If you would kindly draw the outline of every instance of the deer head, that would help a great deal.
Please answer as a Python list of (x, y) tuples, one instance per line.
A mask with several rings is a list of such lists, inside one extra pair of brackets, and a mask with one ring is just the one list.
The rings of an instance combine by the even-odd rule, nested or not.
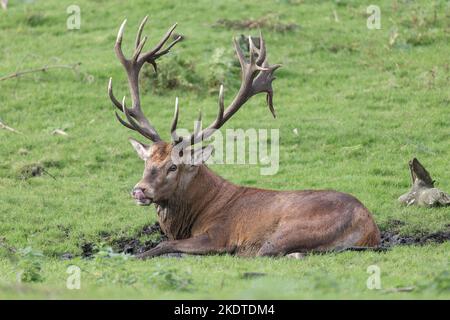
[(168, 200), (176, 190), (185, 190), (201, 165), (208, 159), (212, 152), (212, 146), (197, 148), (193, 146), (207, 139), (237, 112), (241, 106), (253, 96), (259, 93), (266, 92), (268, 106), (274, 117), (272, 82), (275, 78), (272, 73), (281, 66), (275, 65), (270, 66), (267, 60), (265, 44), (261, 35), (258, 49), (249, 36), (249, 59), (246, 59), (236, 40), (234, 42), (235, 50), (241, 66), (241, 86), (235, 97), (227, 108), (224, 107), (224, 87), (220, 87), (218, 100), (219, 108), (216, 119), (205, 129), (201, 129), (201, 112), (194, 132), (185, 138), (176, 134), (179, 114), (178, 97), (175, 101), (175, 110), (171, 128), (172, 142), (162, 141), (156, 130), (142, 112), (139, 93), (139, 73), (145, 62), (150, 63), (157, 73), (156, 60), (167, 53), (181, 38), (179, 37), (164, 48), (165, 45), (175, 28), (176, 24), (171, 27), (157, 45), (150, 51), (143, 53), (142, 51), (147, 38), (141, 39), (143, 29), (147, 20), (145, 16), (138, 30), (135, 45), (135, 50), (131, 59), (125, 58), (121, 47), (126, 20), (121, 24), (115, 45), (115, 52), (127, 75), (132, 104), (131, 108), (127, 108), (125, 96), (121, 102), (115, 98), (112, 88), (112, 80), (109, 81), (108, 92), (112, 102), (125, 116), (126, 120), (122, 119), (116, 111), (116, 117), (121, 124), (130, 129), (136, 131), (149, 140), (151, 144), (145, 144), (130, 138), (131, 143), (141, 159), (145, 161), (145, 167), (143, 177), (134, 187), (132, 194), (139, 205), (148, 205), (153, 202), (158, 203)]

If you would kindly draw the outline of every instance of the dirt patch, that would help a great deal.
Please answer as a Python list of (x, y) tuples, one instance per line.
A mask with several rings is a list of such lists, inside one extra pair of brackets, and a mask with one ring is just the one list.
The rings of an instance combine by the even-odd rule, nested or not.
[[(161, 242), (167, 240), (167, 238), (162, 231), (160, 226), (158, 222), (154, 223), (156, 224), (144, 226), (136, 235), (129, 237), (122, 238), (115, 240), (112, 244), (113, 248), (119, 252), (129, 254), (138, 254), (144, 252), (153, 248), (157, 246)], [(139, 241), (139, 237), (145, 236), (143, 235), (147, 235), (156, 236), (157, 240), (148, 240), (144, 242)]]
[(443, 243), (450, 240), (450, 231), (443, 231), (427, 234), (409, 236), (411, 235), (403, 235), (393, 232), (389, 231), (385, 231), (381, 233), (381, 247), (389, 248), (398, 245), (423, 245), (435, 243)]
[(272, 31), (279, 32), (287, 32), (296, 30), (300, 26), (295, 23), (287, 23), (281, 22), (279, 16), (268, 15), (255, 19), (231, 20), (227, 19), (223, 19), (217, 20), (213, 27), (223, 27), (227, 29), (268, 29)]
[(36, 164), (32, 164), (26, 165), (20, 168), (19, 171), (19, 178), (25, 180), (30, 178), (35, 177), (41, 176), (44, 172), (45, 171), (44, 167), (41, 164), (37, 163)]
[(44, 175), (42, 174), (46, 174), (49, 176), (54, 179), (56, 179), (53, 175), (49, 173), (45, 167), (45, 165), (40, 163), (35, 163), (31, 164), (25, 165), (19, 168), (18, 173), (18, 178), (22, 180), (26, 180), (34, 177), (38, 177)]
[(94, 253), (94, 244), (90, 243), (85, 243), (81, 245), (82, 253), (82, 257), (86, 258), (91, 257)]
[(443, 243), (450, 240), (450, 224), (446, 225), (444, 230), (432, 233), (418, 232), (412, 235), (405, 235), (400, 232), (401, 227), (405, 225), (406, 223), (400, 220), (393, 219), (386, 222), (385, 230), (381, 232), (381, 247), (388, 248), (399, 245), (423, 245), (435, 243)]
[[(122, 253), (134, 255), (144, 252), (157, 246), (161, 242), (167, 240), (167, 238), (162, 231), (158, 222), (154, 224), (145, 226), (135, 234), (128, 237), (124, 237), (108, 241), (111, 235), (107, 232), (103, 231), (98, 235), (102, 238), (102, 242), (110, 246), (115, 253)], [(81, 256), (84, 258), (90, 258), (95, 254), (99, 252), (99, 249), (94, 242), (85, 242), (81, 244)], [(65, 260), (73, 258), (72, 253), (64, 253), (60, 258)], [(140, 238), (144, 236), (152, 236), (153, 240), (141, 241)]]

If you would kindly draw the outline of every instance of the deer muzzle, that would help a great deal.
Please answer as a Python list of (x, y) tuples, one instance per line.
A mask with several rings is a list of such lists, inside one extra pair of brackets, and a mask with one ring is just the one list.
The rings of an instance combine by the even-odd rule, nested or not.
[(138, 205), (146, 206), (150, 205), (153, 201), (145, 195), (144, 190), (143, 190), (140, 188), (134, 188), (132, 192), (132, 195)]

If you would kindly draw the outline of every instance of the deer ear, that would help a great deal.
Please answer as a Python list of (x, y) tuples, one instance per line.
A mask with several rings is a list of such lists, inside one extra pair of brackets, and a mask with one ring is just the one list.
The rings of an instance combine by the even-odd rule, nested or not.
[(214, 149), (212, 145), (208, 145), (208, 146), (196, 149), (194, 152), (193, 158), (191, 160), (191, 165), (196, 166), (200, 165), (206, 162), (210, 157)]
[(145, 161), (148, 159), (149, 155), (149, 151), (150, 147), (149, 146), (138, 141), (132, 138), (129, 138), (129, 140), (131, 144), (136, 151), (140, 158)]

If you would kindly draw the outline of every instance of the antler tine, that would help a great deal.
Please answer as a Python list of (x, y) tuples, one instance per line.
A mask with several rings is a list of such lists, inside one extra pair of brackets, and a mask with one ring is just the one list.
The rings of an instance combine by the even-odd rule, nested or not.
[(122, 105), (116, 98), (113, 93), (112, 82), (112, 78), (110, 78), (108, 85), (108, 93), (111, 100), (116, 107), (121, 111), (123, 110), (123, 106)]
[(139, 27), (136, 38), (135, 44), (135, 48), (139, 48), (138, 47), (141, 42), (141, 36), (146, 23), (148, 19), (148, 15), (146, 15), (143, 19)]
[(245, 58), (241, 48), (238, 43), (236, 39), (237, 38), (233, 38), (233, 41), (235, 49), (236, 54), (240, 63), (241, 69), (244, 69), (246, 64)]
[(168, 50), (163, 50), (167, 52), (165, 52), (160, 55), (157, 54), (167, 41), (175, 29), (177, 25), (177, 23), (175, 23), (166, 33), (164, 36), (156, 46), (151, 50), (143, 54), (139, 59), (141, 63), (147, 62), (151, 63), (158, 57), (169, 52), (170, 48), (174, 46), (173, 45), (177, 43), (181, 37), (179, 37), (173, 42), (176, 42), (168, 46)]
[(141, 53), (142, 50), (147, 40), (147, 37), (145, 36), (142, 41), (138, 44), (132, 58), (132, 61), (137, 61), (138, 58)]
[(170, 43), (165, 49), (155, 54), (155, 57), (159, 57), (168, 53), (173, 46), (182, 40), (182, 36), (178, 36), (175, 40)]
[(199, 111), (198, 120), (197, 118), (196, 125), (194, 133), (194, 136), (196, 136), (200, 133), (202, 125), (202, 113), (203, 112)]
[(117, 112), (118, 111), (115, 111), (115, 115), (117, 119), (121, 124), (130, 129), (136, 131), (136, 129), (131, 125), (126, 122), (121, 118)]
[(219, 127), (223, 120), (224, 110), (224, 89), (223, 85), (221, 85), (219, 91), (219, 97), (218, 101), (219, 107), (219, 111), (215, 121), (213, 125), (214, 128)]
[(255, 46), (251, 37), (252, 36), (248, 36), (249, 48), (249, 58), (250, 60), (249, 65), (252, 66), (257, 66), (256, 61), (255, 53), (256, 54), (258, 54), (255, 49)]
[(249, 51), (250, 57), (248, 62), (245, 58), (243, 52), (236, 40), (233, 38), (236, 55), (241, 65), (241, 85), (239, 90), (232, 102), (225, 110), (224, 105), (224, 93), (222, 84), (219, 91), (219, 109), (218, 114), (214, 122), (205, 129), (200, 131), (196, 129), (194, 133), (187, 139), (181, 139), (185, 145), (190, 142), (193, 144), (210, 137), (216, 130), (221, 128), (251, 97), (259, 93), (265, 92), (267, 94), (266, 101), (273, 116), (275, 117), (275, 111), (273, 105), (273, 94), (272, 83), (275, 78), (272, 74), (282, 65), (268, 65), (265, 43), (261, 34), (260, 39), (260, 49), (256, 48), (250, 36), (249, 39)]
[(176, 132), (177, 128), (179, 113), (179, 108), (178, 101), (179, 103), (178, 97), (176, 97), (175, 104), (175, 109), (174, 116), (172, 121), (171, 130), (171, 134), (172, 138), (175, 143), (181, 142), (182, 138), (183, 137), (179, 137)]
[(151, 63), (156, 71), (156, 60), (160, 57), (168, 53), (175, 44), (180, 41), (181, 36), (167, 46), (165, 49), (161, 50), (175, 29), (176, 24), (171, 27), (153, 50), (146, 53), (141, 53), (148, 38), (146, 36), (141, 39), (144, 28), (149, 16), (145, 16), (141, 22), (137, 32), (135, 43), (135, 50), (130, 60), (126, 58), (122, 50), (122, 44), (124, 31), (127, 20), (124, 20), (119, 29), (114, 47), (116, 55), (124, 67), (126, 71), (132, 103), (131, 108), (126, 108), (124, 99), (121, 104), (114, 95), (112, 87), (112, 80), (110, 79), (108, 86), (108, 94), (113, 104), (124, 113), (128, 122), (124, 121), (116, 112), (116, 116), (121, 124), (129, 128), (138, 132), (154, 142), (161, 140), (155, 128), (151, 125), (150, 121), (146, 118), (141, 109), (139, 89), (139, 74), (142, 67), (146, 62)]
[[(126, 109), (125, 99), (125, 95), (122, 101), (123, 108), (123, 112), (129, 122), (125, 126), (134, 130), (138, 132), (145, 137), (155, 142), (160, 141), (160, 139), (158, 135), (154, 130), (154, 129), (146, 127), (142, 127), (132, 118), (134, 118), (131, 114), (131, 110), (127, 108)], [(120, 119), (120, 123), (124, 124), (124, 120)]]
[(115, 44), (115, 51), (117, 56), (121, 63), (125, 66), (128, 62), (123, 53), (121, 45), (122, 45), (122, 41), (123, 37), (124, 29), (127, 22), (127, 19), (125, 19), (122, 23), (119, 29)]
[(260, 40), (258, 53), (258, 57), (255, 64), (263, 66), (262, 65), (263, 63), (266, 59), (266, 51), (265, 42), (263, 38), (261, 30), (260, 31), (260, 35), (259, 40)]

